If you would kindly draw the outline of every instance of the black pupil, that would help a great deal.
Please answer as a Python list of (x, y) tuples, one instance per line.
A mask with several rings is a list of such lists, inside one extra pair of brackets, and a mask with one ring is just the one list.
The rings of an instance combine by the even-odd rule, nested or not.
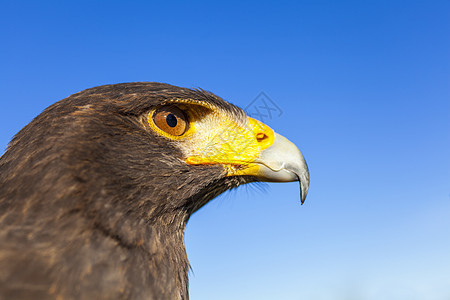
[(167, 124), (171, 127), (175, 127), (177, 124), (177, 119), (175, 115), (173, 114), (168, 114), (166, 118), (166, 120)]

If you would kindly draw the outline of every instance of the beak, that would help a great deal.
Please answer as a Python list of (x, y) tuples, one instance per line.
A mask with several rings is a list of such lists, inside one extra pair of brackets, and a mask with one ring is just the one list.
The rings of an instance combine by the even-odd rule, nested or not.
[(300, 181), (300, 192), (301, 204), (304, 203), (309, 187), (309, 173), (307, 165), (303, 156), (299, 149), (294, 144), (284, 137), (276, 133), (274, 133), (275, 138), (273, 144), (261, 152), (259, 156), (253, 161), (254, 164), (258, 164), (259, 168), (255, 172), (254, 176), (255, 176), (263, 181), (272, 182), (287, 182)]
[(268, 126), (252, 118), (248, 118), (248, 126), (244, 128), (238, 125), (234, 125), (226, 126), (226, 130), (220, 134), (215, 136), (209, 144), (211, 146), (203, 150), (188, 157), (185, 162), (192, 165), (209, 164), (218, 164), (223, 166), (227, 171), (227, 176), (253, 176), (262, 181), (273, 182), (287, 182), (300, 181), (300, 193), (301, 203), (304, 203), (308, 191), (309, 183), (309, 175), (308, 168), (303, 156), (297, 147), (286, 138), (276, 133)]

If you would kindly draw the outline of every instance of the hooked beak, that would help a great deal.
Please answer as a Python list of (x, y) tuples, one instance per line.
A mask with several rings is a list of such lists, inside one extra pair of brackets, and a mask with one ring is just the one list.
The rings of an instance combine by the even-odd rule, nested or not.
[(307, 195), (309, 186), (309, 173), (307, 165), (303, 156), (299, 149), (290, 141), (281, 135), (275, 133), (274, 143), (269, 147), (262, 151), (258, 157), (252, 162), (259, 165), (259, 168), (254, 176), (255, 176), (263, 181), (272, 182), (287, 182), (300, 181), (300, 190), (301, 204), (303, 204)]
[(271, 128), (259, 121), (248, 117), (248, 127), (244, 128), (237, 125), (233, 126), (227, 126), (227, 130), (223, 134), (216, 136), (209, 145), (213, 145), (208, 150), (190, 156), (186, 159), (186, 163), (194, 165), (203, 164), (221, 164), (227, 171), (227, 176), (253, 176), (262, 181), (273, 182), (287, 182), (300, 181), (300, 193), (301, 203), (304, 203), (308, 191), (309, 183), (309, 173), (308, 168), (303, 156), (299, 150), (294, 144), (284, 137), (274, 132)]

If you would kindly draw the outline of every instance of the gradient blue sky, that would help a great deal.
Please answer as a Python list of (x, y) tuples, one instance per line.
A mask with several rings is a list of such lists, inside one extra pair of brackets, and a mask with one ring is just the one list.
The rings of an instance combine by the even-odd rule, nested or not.
[(244, 108), (263, 90), (284, 113), (265, 122), (298, 145), (309, 164), (311, 176), (310, 192), (304, 205), (300, 206), (298, 184), (266, 184), (264, 189), (249, 186), (224, 194), (210, 203), (191, 218), (186, 231), (186, 246), (193, 269), (190, 288), (192, 300), (223, 299), (332, 299), (354, 300), (404, 299), (449, 300), (450, 293), (450, 1), (230, 1), (224, 2), (182, 1), (1, 1), (0, 20), (0, 129), (1, 153), (13, 135), (49, 105), (78, 91), (98, 85), (134, 81), (156, 81), (209, 90)]

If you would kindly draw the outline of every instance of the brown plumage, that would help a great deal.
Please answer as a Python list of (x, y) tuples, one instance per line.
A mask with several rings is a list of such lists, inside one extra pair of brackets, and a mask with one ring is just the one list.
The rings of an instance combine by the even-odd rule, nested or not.
[(188, 261), (184, 247), (184, 228), (191, 214), (219, 194), (242, 184), (259, 180), (254, 176), (227, 176), (227, 171), (219, 164), (190, 165), (185, 162), (183, 150), (175, 140), (170, 140), (151, 129), (146, 120), (149, 111), (172, 99), (189, 99), (218, 108), (243, 123), (247, 117), (242, 110), (205, 91), (187, 89), (159, 83), (129, 83), (92, 88), (73, 95), (50, 106), (17, 134), (0, 160), (0, 299), (188, 299)]

